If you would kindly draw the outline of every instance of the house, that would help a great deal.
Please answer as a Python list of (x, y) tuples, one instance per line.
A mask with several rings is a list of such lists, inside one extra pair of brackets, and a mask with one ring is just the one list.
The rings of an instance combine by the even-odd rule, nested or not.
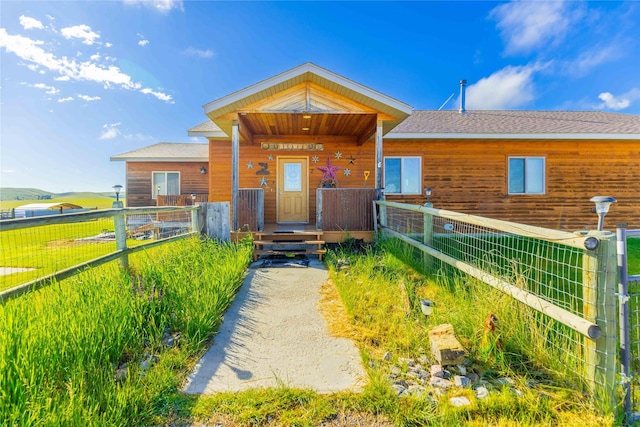
[(208, 183), (206, 175), (208, 164), (208, 144), (182, 143), (160, 143), (110, 157), (112, 161), (126, 161), (126, 204), (130, 207), (161, 205), (180, 200), (191, 200), (191, 194), (197, 194), (197, 201), (206, 201), (208, 194)]
[(311, 63), (307, 63), (203, 105), (206, 121), (188, 130), (188, 135), (206, 138), (209, 144), (157, 144), (110, 158), (126, 162), (127, 178), (126, 188), (127, 206), (153, 205), (156, 195), (206, 193), (209, 202), (226, 201), (231, 204), (230, 229), (258, 229), (266, 224), (306, 223), (328, 232), (369, 232), (372, 228), (371, 200), (378, 198), (421, 205), (428, 201), (424, 190), (431, 188), (430, 201), (439, 208), (563, 230), (594, 229), (597, 221), (590, 198), (599, 194), (617, 198), (605, 222), (609, 229), (620, 223), (640, 229), (640, 116), (590, 111), (464, 111), (428, 111), (414, 110), (409, 105)]

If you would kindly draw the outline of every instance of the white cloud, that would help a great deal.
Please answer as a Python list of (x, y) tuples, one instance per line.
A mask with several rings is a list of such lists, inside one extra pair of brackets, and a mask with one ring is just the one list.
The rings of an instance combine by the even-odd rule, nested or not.
[(70, 79), (70, 77), (68, 76), (58, 76), (60, 77), (55, 77), (54, 80), (59, 81), (69, 81)]
[(92, 55), (91, 54), (90, 59), (94, 61), (99, 61), (101, 59), (101, 55), (98, 53)]
[(167, 13), (174, 9), (183, 10), (183, 0), (124, 0), (124, 3), (130, 5), (141, 5), (147, 7), (152, 8), (162, 13)]
[(640, 88), (634, 88), (629, 91), (619, 96), (615, 96), (609, 92), (604, 92), (599, 94), (598, 97), (603, 102), (595, 106), (596, 109), (621, 110), (625, 109), (631, 105), (636, 100), (640, 99)]
[(124, 139), (125, 139), (129, 141), (150, 141), (155, 139), (151, 136), (138, 133), (136, 134), (128, 134), (124, 135)]
[(19, 17), (19, 21), (25, 30), (34, 29), (44, 29), (44, 25), (38, 20), (34, 18), (28, 17), (22, 15)]
[(72, 101), (75, 99), (72, 97), (65, 97), (67, 98), (62, 98), (58, 99), (58, 103), (63, 103)]
[(99, 138), (100, 140), (104, 140), (113, 139), (117, 137), (121, 134), (120, 130), (118, 128), (121, 124), (119, 121), (118, 123), (108, 124), (103, 125), (103, 130)]
[(62, 28), (60, 33), (67, 39), (76, 38), (83, 39), (82, 43), (88, 45), (92, 45), (95, 43), (96, 39), (100, 38), (100, 35), (91, 30), (89, 26), (83, 24), (75, 26)]
[(7, 34), (5, 29), (0, 28), (0, 47), (4, 47), (9, 52), (14, 53), (22, 59), (61, 74), (59, 79), (69, 80), (69, 79), (94, 81), (102, 83), (106, 85), (115, 84), (131, 89), (138, 89), (142, 85), (131, 82), (131, 77), (121, 72), (118, 67), (112, 66), (105, 68), (90, 62), (78, 62), (72, 59), (66, 57), (58, 58), (40, 47), (44, 42), (33, 40), (20, 36), (12, 36)]
[[(59, 74), (56, 80), (63, 81), (76, 80), (97, 82), (108, 88), (115, 86), (130, 90), (139, 90), (145, 94), (150, 94), (163, 101), (172, 103), (172, 96), (144, 87), (141, 83), (132, 81), (131, 76), (121, 71), (117, 66), (98, 63), (96, 60), (81, 61), (77, 59), (66, 57), (57, 57), (43, 48), (45, 42), (17, 35), (9, 35), (4, 28), (0, 28), (0, 48), (4, 47), (7, 52), (14, 53), (21, 59), (29, 63), (30, 68), (40, 67)], [(111, 56), (105, 59), (111, 60)]]
[(143, 47), (149, 44), (149, 40), (145, 40), (147, 39), (138, 41), (138, 45)]
[(43, 83), (30, 84), (26, 83), (21, 83), (24, 85), (34, 88), (41, 89), (45, 90), (45, 93), (49, 95), (55, 95), (59, 93), (60, 91), (56, 88), (52, 86), (49, 86)]
[(566, 2), (560, 1), (514, 1), (496, 7), (490, 12), (489, 17), (497, 20), (497, 26), (506, 45), (505, 50), (507, 54), (527, 53), (535, 49), (561, 40), (568, 32), (575, 17)]
[(191, 47), (190, 47), (184, 51), (185, 54), (190, 56), (194, 56), (202, 58), (210, 58), (214, 56), (214, 52), (210, 49), (202, 50)]
[(526, 104), (535, 98), (535, 93), (533, 79), (533, 73), (543, 68), (542, 66), (536, 64), (524, 66), (508, 66), (467, 87), (466, 108), (470, 110), (474, 109), (478, 110), (505, 109), (516, 108)]
[(575, 60), (564, 62), (561, 67), (563, 73), (575, 76), (581, 76), (585, 75), (594, 68), (606, 62), (616, 59), (621, 56), (620, 48), (616, 45), (612, 45), (603, 47), (599, 46), (582, 52)]
[(99, 100), (102, 98), (98, 96), (92, 97), (86, 95), (78, 94), (77, 94), (77, 97), (83, 100), (88, 101), (94, 101)]
[(148, 88), (142, 88), (144, 89), (140, 89), (140, 92), (144, 94), (150, 94), (154, 96), (160, 100), (171, 103), (174, 103), (172, 99), (172, 96), (161, 92), (154, 91)]

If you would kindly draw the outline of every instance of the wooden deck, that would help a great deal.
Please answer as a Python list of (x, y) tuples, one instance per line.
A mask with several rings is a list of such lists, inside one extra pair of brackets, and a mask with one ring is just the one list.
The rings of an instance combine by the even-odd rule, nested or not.
[(255, 239), (257, 233), (273, 233), (279, 230), (282, 231), (288, 228), (297, 230), (307, 232), (322, 232), (322, 239), (327, 243), (339, 243), (348, 238), (352, 238), (368, 242), (372, 242), (375, 240), (374, 231), (327, 231), (316, 228), (315, 224), (288, 224), (266, 223), (263, 231), (231, 231), (231, 240), (237, 242), (251, 234)]

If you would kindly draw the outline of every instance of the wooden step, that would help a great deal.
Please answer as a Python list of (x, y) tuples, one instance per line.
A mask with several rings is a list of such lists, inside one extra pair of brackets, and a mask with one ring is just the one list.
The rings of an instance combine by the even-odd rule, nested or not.
[[(295, 231), (282, 233), (270, 232), (259, 232), (253, 233), (254, 242), (253, 258), (255, 262), (262, 255), (311, 254), (317, 255), (321, 261), (326, 251), (323, 247), (325, 242), (322, 238), (323, 233), (320, 229), (315, 231)], [(309, 248), (305, 248), (305, 246), (313, 246)]]
[(306, 245), (321, 245), (325, 244), (325, 240), (254, 240), (253, 243), (255, 246), (260, 245), (273, 245), (284, 244), (291, 245), (295, 244)]
[(315, 254), (320, 256), (326, 254), (326, 249), (305, 249), (283, 250), (272, 250), (260, 249), (253, 251), (254, 256), (254, 260), (257, 260), (254, 255), (284, 255), (293, 254), (297, 255), (306, 254)]

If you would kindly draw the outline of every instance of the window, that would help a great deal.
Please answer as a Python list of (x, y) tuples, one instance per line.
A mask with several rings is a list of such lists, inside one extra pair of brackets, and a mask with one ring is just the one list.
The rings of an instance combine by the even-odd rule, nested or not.
[(508, 194), (545, 194), (545, 157), (509, 157), (508, 162)]
[(386, 157), (384, 160), (384, 185), (386, 194), (421, 194), (421, 180), (422, 176), (421, 169), (422, 160), (421, 157)]
[(152, 198), (156, 199), (158, 195), (180, 195), (180, 176), (179, 172), (152, 172)]

